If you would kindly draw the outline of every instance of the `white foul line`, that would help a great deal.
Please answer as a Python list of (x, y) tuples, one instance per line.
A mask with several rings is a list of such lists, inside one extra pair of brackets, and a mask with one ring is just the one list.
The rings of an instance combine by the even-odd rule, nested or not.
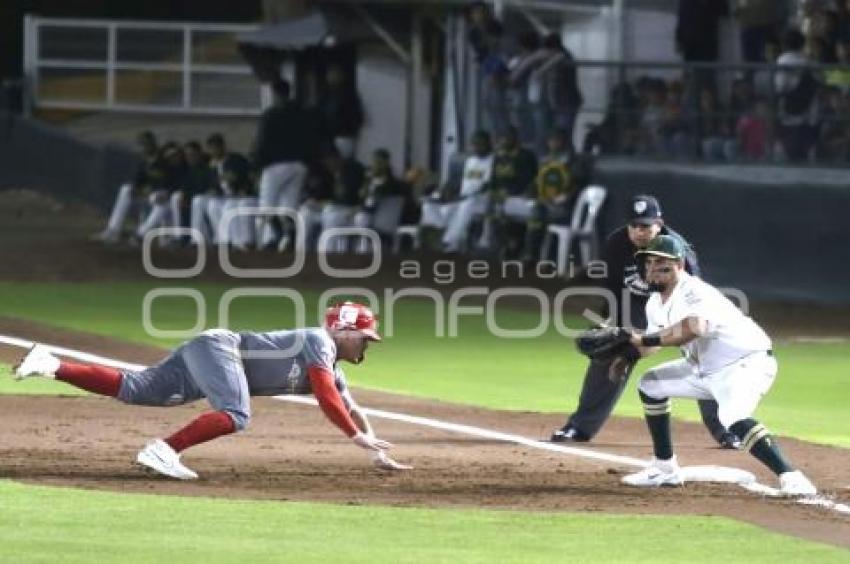
[[(363, 408), (368, 415), (428, 427), (499, 441), (517, 444), (528, 447), (614, 463), (634, 467), (646, 467), (647, 461), (635, 458), (596, 451), (587, 448), (580, 448), (565, 446), (472, 426), (452, 423), (416, 416), (368, 408)], [(113, 367), (119, 369), (136, 371), (144, 369), (143, 365), (133, 364), (71, 349), (44, 344), (51, 352), (66, 357)], [(850, 506), (829, 499), (821, 495), (813, 497), (794, 499), (799, 504), (817, 506), (850, 516)], [(774, 497), (780, 496), (780, 492), (774, 488), (753, 481), (732, 482), (749, 491), (757, 494)], [(25, 348), (31, 348), (35, 342), (4, 335), (0, 335), (0, 343)], [(274, 399), (295, 403), (317, 405), (315, 398), (302, 396), (274, 396)]]
[[(368, 415), (380, 418), (392, 420), (453, 432), (499, 441), (508, 442), (543, 450), (568, 454), (623, 465), (642, 468), (647, 465), (646, 460), (594, 451), (589, 449), (565, 446), (528, 438), (522, 436), (494, 431), (478, 427), (441, 421), (433, 419), (399, 413), (367, 408), (362, 408)], [(317, 401), (313, 397), (297, 396), (275, 396), (274, 399), (308, 405), (317, 405)]]

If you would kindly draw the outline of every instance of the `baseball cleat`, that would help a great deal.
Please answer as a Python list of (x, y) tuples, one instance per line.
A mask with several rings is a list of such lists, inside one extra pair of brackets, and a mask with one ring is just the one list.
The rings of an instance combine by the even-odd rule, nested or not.
[(675, 456), (668, 460), (662, 460), (654, 458), (646, 468), (638, 472), (624, 476), (621, 480), (622, 484), (639, 487), (680, 486), (685, 482)]
[(52, 355), (47, 348), (43, 345), (35, 343), (28, 352), (14, 368), (15, 380), (21, 380), (30, 377), (39, 376), (44, 377), (53, 378), (60, 365), (59, 359)]
[(805, 475), (801, 471), (797, 470), (780, 474), (780, 492), (787, 496), (812, 496), (817, 494), (817, 489)]
[(728, 431), (721, 435), (721, 436), (718, 440), (719, 445), (721, 449), (736, 450), (740, 449), (741, 445), (741, 442), (735, 434)]
[(565, 426), (554, 431), (549, 440), (556, 443), (563, 442), (587, 442), (591, 439), (587, 435), (575, 428), (569, 425), (565, 425)]
[(178, 479), (184, 480), (197, 479), (198, 475), (180, 462), (180, 455), (161, 439), (155, 439), (139, 452), (136, 459), (137, 463), (164, 475)]

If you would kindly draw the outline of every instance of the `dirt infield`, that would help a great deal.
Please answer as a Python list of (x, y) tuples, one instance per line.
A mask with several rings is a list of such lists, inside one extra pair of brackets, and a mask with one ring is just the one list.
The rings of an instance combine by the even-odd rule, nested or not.
[[(731, 485), (689, 484), (683, 488), (648, 491), (620, 486), (617, 478), (628, 469), (604, 463), (390, 421), (374, 420), (381, 436), (395, 443), (394, 456), (417, 467), (409, 473), (390, 475), (373, 470), (364, 454), (338, 434), (315, 407), (289, 404), (269, 398), (255, 398), (253, 425), (244, 433), (193, 448), (183, 459), (202, 476), (197, 482), (180, 482), (149, 475), (132, 464), (136, 452), (150, 437), (163, 436), (205, 408), (203, 403), (166, 409), (127, 406), (103, 397), (0, 396), (0, 424), (4, 437), (0, 451), (0, 477), (36, 483), (122, 491), (200, 496), (434, 507), (447, 506), (503, 508), (533, 511), (575, 511), (660, 514), (667, 513), (729, 516), (779, 532), (850, 548), (850, 518), (785, 500), (764, 499)], [(356, 389), (356, 396), (364, 406), (474, 425), (530, 437), (544, 437), (563, 420), (561, 415), (485, 410)], [(0, 319), (0, 332), (72, 347), (129, 361), (147, 363), (158, 359), (164, 351), (85, 334), (58, 330), (16, 320)], [(850, 451), (784, 439), (785, 448), (823, 490), (841, 501), (850, 502), (849, 484)], [(748, 454), (718, 450), (700, 425), (676, 422), (673, 430), (683, 464), (719, 464), (755, 471), (761, 482), (774, 484), (772, 477)], [(643, 458), (649, 452), (649, 439), (640, 420), (614, 418), (589, 448)], [(0, 361), (12, 362), (20, 355), (20, 349), (0, 345)]]

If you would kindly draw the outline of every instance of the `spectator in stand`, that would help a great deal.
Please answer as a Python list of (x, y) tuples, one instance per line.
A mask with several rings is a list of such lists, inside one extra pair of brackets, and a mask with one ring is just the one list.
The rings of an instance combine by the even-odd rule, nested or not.
[(825, 85), (838, 88), (845, 94), (850, 93), (850, 36), (847, 37), (842, 37), (836, 44), (836, 59), (841, 68), (835, 68), (825, 71)]
[[(675, 36), (676, 48), (686, 63), (707, 63), (716, 62), (719, 57), (719, 36), (721, 19), (729, 14), (727, 0), (679, 0)], [(689, 109), (694, 110), (698, 107), (700, 92), (706, 88), (716, 89), (715, 71), (709, 69), (690, 69), (688, 73), (687, 85), (688, 99), (686, 103)]]
[(783, 39), (784, 51), (777, 60), (777, 66), (789, 68), (777, 70), (775, 78), (775, 88), (779, 98), (779, 133), (786, 158), (791, 161), (804, 161), (809, 158), (809, 154), (817, 139), (817, 127), (819, 120), (818, 88), (819, 84), (812, 69), (807, 68), (811, 63), (804, 53), (805, 38), (800, 31), (792, 29), (785, 32)]
[(812, 63), (828, 64), (832, 64), (836, 62), (834, 47), (828, 44), (827, 41), (819, 37), (814, 37), (807, 40), (805, 45), (804, 52)]
[(504, 29), (501, 23), (491, 11), (488, 3), (481, 1), (475, 1), (470, 4), (467, 11), (469, 26), (468, 39), (478, 62), (482, 62), (491, 54), (503, 52), (502, 45), (504, 35)]
[(597, 126), (592, 126), (583, 143), (583, 152), (592, 153), (596, 151), (607, 154), (634, 154), (637, 150), (640, 135), (639, 133), (641, 114), (640, 100), (628, 82), (618, 84), (613, 88), (603, 121)]
[(764, 98), (757, 98), (752, 108), (744, 113), (738, 120), (736, 126), (737, 141), (735, 151), (736, 155), (748, 161), (763, 161), (771, 159), (771, 145), (773, 137), (772, 128), (772, 117), (769, 102)]
[(144, 131), (138, 134), (136, 141), (142, 155), (142, 161), (138, 166), (132, 179), (120, 187), (109, 218), (107, 226), (104, 230), (94, 235), (91, 239), (111, 243), (118, 242), (121, 238), (123, 229), (128, 216), (132, 211), (141, 219), (148, 212), (148, 198), (150, 191), (161, 187), (165, 172), (165, 165), (155, 135), (150, 131)]
[(734, 0), (733, 11), (740, 27), (740, 47), (743, 61), (750, 63), (760, 63), (765, 62), (765, 47), (768, 41), (777, 39), (785, 19), (785, 15), (782, 2), (775, 0)]
[[(806, 50), (821, 55), (834, 52), (834, 44), (838, 23), (836, 14), (830, 10), (830, 3), (825, 0), (800, 0), (794, 24), (801, 32), (805, 38)], [(814, 58), (815, 62), (820, 58)]]
[(728, 107), (728, 122), (730, 131), (734, 131), (738, 118), (743, 114), (751, 109), (754, 103), (755, 95), (752, 82), (745, 78), (741, 77), (735, 79), (732, 84)]
[(818, 160), (830, 163), (846, 163), (848, 158), (848, 149), (850, 149), (850, 131), (847, 120), (849, 108), (846, 95), (837, 88), (832, 87), (825, 89), (823, 95), (825, 99), (823, 105), (823, 121), (820, 131), (817, 149)]
[(522, 147), (519, 141), (518, 131), (514, 128), (510, 128), (498, 140), (491, 182), (490, 199), (482, 238), (487, 248), (495, 247), (501, 249), (505, 257), (516, 258), (521, 250), (524, 223), (529, 219), (533, 204), (534, 182), (538, 168), (537, 158), (533, 152)]
[[(752, 81), (755, 95), (767, 98), (772, 100), (776, 97), (775, 86), (775, 81), (776, 71), (772, 68), (756, 71)], [(782, 50), (781, 45), (779, 40), (768, 40), (765, 45), (764, 58), (767, 64), (775, 65)]]
[(364, 122), (363, 106), (354, 81), (339, 65), (331, 65), (326, 74), (326, 87), (320, 99), (318, 106), (324, 114), (325, 123), (337, 149), (343, 158), (354, 158), (357, 138)]
[[(395, 176), (392, 169), (390, 152), (384, 148), (379, 148), (373, 152), (371, 165), (366, 174), (366, 179), (360, 191), (360, 209), (354, 217), (354, 225), (363, 228), (375, 228), (374, 219), (381, 203), (387, 198), (402, 198), (402, 213), (406, 198), (410, 198), (410, 190), (402, 181)], [(361, 254), (368, 253), (369, 245), (367, 237), (358, 237), (355, 251)], [(383, 237), (390, 237), (394, 233), (378, 233)]]
[[(661, 128), (664, 145), (664, 154), (669, 157), (678, 158), (691, 158), (695, 155), (693, 134), (695, 127), (694, 120), (687, 120), (684, 104), (684, 88), (681, 82), (672, 80), (667, 89)], [(696, 111), (692, 114), (695, 119), (699, 117), (699, 106), (697, 106)]]
[(534, 147), (534, 121), (531, 104), (529, 97), (529, 76), (532, 69), (527, 65), (539, 48), (540, 42), (539, 35), (533, 31), (527, 31), (520, 35), (518, 41), (519, 50), (517, 55), (508, 62), (508, 82), (509, 86), (508, 97), (510, 108), (511, 121), (518, 131), (521, 142), (526, 147)]
[(559, 34), (553, 33), (546, 36), (543, 41), (540, 61), (532, 73), (530, 80), (530, 92), (538, 88), (539, 94), (529, 96), (534, 104), (535, 130), (538, 140), (538, 146), (543, 145), (544, 150), (546, 136), (553, 127), (563, 130), (566, 135), (566, 147), (570, 152), (574, 152), (573, 135), (575, 122), (583, 100), (578, 83), (577, 72), (573, 55), (563, 44)]
[(537, 52), (523, 59), (511, 72), (511, 82), (518, 85), (527, 80), (528, 86), (528, 100), (531, 105), (534, 125), (535, 151), (539, 154), (545, 154), (548, 134), (552, 127), (557, 127), (565, 130), (569, 136), (569, 148), (573, 149), (572, 134), (575, 120), (583, 100), (578, 84), (576, 68), (572, 54), (564, 47), (558, 34), (554, 33), (546, 36)]
[[(566, 131), (557, 129), (551, 132), (547, 141), (549, 151), (542, 160), (535, 181), (537, 191), (536, 200), (527, 223), (523, 253), (523, 262), (533, 263), (538, 260), (544, 235), (548, 224), (569, 223), (577, 190), (577, 185), (573, 169), (576, 155), (568, 148)], [(540, 257), (545, 260), (549, 257)]]
[(642, 154), (649, 155), (659, 155), (664, 153), (665, 145), (663, 127), (665, 123), (665, 106), (667, 102), (667, 86), (662, 79), (647, 79), (640, 84), (640, 90), (643, 101), (642, 106), (640, 129), (641, 138), (639, 144), (639, 149)]
[(502, 24), (498, 21), (484, 2), (474, 2), (469, 9), (469, 40), (475, 53), (481, 78), (480, 105), (482, 112), (485, 129), (497, 135), (505, 131), (509, 124), (508, 89), (509, 77), (504, 45), (505, 33)]
[[(271, 84), (276, 96), (275, 104), (266, 110), (261, 117), (252, 153), (253, 166), (261, 172), (259, 187), (259, 201), (261, 208), (275, 207), (296, 210), (307, 173), (307, 165), (318, 160), (330, 143), (330, 138), (323, 119), (320, 113), (303, 107), (290, 97), (290, 87), (288, 82), (282, 79)], [(260, 238), (260, 245), (264, 248), (286, 249), (291, 238), (292, 224), (282, 216), (268, 214), (258, 219), (258, 231)], [(279, 238), (274, 227), (275, 220), (284, 233)]]
[(703, 160), (714, 161), (734, 160), (734, 154), (730, 154), (732, 144), (731, 131), (728, 127), (727, 116), (724, 109), (717, 100), (713, 90), (705, 89), (701, 92), (700, 107), (697, 119)]
[(845, 39), (850, 37), (850, 0), (836, 0), (836, 26), (835, 35), (838, 40)]

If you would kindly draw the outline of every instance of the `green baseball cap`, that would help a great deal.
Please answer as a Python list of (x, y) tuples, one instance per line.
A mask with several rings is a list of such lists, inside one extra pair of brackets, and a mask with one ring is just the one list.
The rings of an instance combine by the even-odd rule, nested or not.
[(650, 242), (646, 248), (637, 251), (636, 255), (654, 255), (677, 260), (684, 260), (686, 253), (685, 245), (680, 238), (669, 235), (658, 235)]

